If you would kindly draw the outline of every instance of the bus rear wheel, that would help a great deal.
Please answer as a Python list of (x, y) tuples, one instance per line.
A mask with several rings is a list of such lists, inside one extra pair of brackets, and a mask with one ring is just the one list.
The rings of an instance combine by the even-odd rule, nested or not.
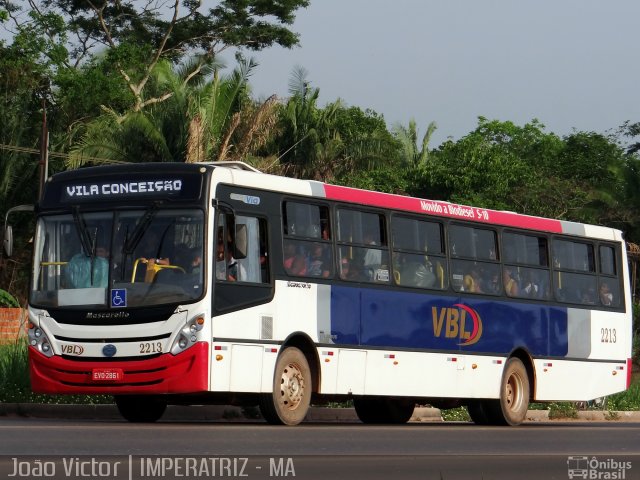
[(354, 397), (354, 405), (356, 413), (361, 422), (368, 424), (402, 424), (408, 422), (412, 415), (415, 407), (415, 402), (410, 399), (379, 397)]
[(271, 424), (290, 425), (296, 425), (303, 421), (308, 411), (312, 392), (312, 378), (309, 365), (302, 351), (294, 347), (288, 347), (283, 350), (276, 363), (272, 393), (260, 395), (260, 411), (267, 422)]
[(147, 396), (129, 395), (117, 395), (115, 401), (119, 412), (127, 421), (137, 423), (153, 423), (160, 419), (163, 415), (167, 407), (167, 403), (156, 398)]
[(526, 418), (530, 396), (530, 391), (529, 380), (526, 369), (522, 361), (518, 358), (512, 357), (506, 363), (502, 378), (500, 390), (500, 396), (499, 400), (487, 401), (482, 405), (485, 410), (491, 423), (497, 425), (509, 425), (513, 426), (518, 425)]
[(491, 423), (489, 416), (487, 412), (487, 401), (479, 400), (471, 400), (467, 405), (467, 409), (470, 417), (473, 422), (478, 425), (490, 425)]

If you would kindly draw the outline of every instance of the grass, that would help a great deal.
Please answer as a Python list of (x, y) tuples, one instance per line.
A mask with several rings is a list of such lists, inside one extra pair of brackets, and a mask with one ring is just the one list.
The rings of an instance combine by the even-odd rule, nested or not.
[(606, 400), (606, 409), (610, 411), (635, 411), (640, 410), (640, 377), (635, 375), (629, 389), (623, 392), (609, 396)]
[(34, 403), (57, 404), (106, 404), (113, 403), (112, 397), (107, 395), (53, 395), (39, 394), (31, 392), (27, 352), (27, 344), (26, 339), (21, 339), (13, 343), (0, 345), (0, 403)]

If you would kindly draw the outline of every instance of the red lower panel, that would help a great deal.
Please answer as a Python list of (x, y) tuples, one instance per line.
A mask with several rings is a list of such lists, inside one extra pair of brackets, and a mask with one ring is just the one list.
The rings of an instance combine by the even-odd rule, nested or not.
[[(31, 384), (34, 392), (52, 394), (155, 394), (194, 393), (208, 391), (208, 369), (209, 359), (207, 342), (200, 342), (184, 352), (177, 355), (167, 354), (151, 359), (101, 362), (97, 361), (79, 361), (66, 359), (56, 356), (48, 358), (33, 348), (29, 348)], [(104, 375), (103, 372), (122, 372), (116, 375)], [(118, 379), (111, 381), (109, 377)]]

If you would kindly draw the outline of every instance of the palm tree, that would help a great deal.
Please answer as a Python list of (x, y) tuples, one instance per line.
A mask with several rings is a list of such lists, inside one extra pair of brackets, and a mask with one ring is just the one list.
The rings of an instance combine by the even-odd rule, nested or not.
[[(194, 66), (186, 65), (174, 70), (168, 62), (160, 62), (154, 70), (153, 80), (157, 90), (167, 92), (159, 102), (148, 104), (143, 111), (130, 111), (121, 116), (105, 108), (105, 113), (87, 126), (81, 140), (71, 150), (68, 166), (74, 169), (88, 163), (163, 161), (180, 161), (193, 162), (237, 158), (241, 155), (247, 155), (264, 143), (265, 128), (274, 124), (275, 98), (270, 98), (261, 105), (256, 105), (248, 99), (248, 79), (257, 64), (252, 60), (239, 59), (239, 65), (230, 76), (220, 76), (220, 64), (203, 65), (193, 77)], [(210, 81), (204, 81), (209, 74), (214, 74)], [(104, 160), (100, 161), (87, 157), (98, 157)]]
[(275, 124), (277, 99), (273, 95), (263, 102), (253, 102), (249, 97), (249, 87), (248, 80), (257, 65), (255, 61), (239, 58), (239, 65), (230, 77), (220, 77), (217, 69), (214, 73), (213, 81), (205, 85), (202, 90), (192, 97), (190, 108), (189, 136), (186, 161), (191, 162), (213, 159), (220, 161), (244, 159), (264, 144)]
[(431, 138), (437, 127), (435, 122), (430, 122), (423, 137), (421, 147), (418, 147), (418, 137), (417, 126), (415, 120), (411, 119), (407, 128), (399, 124), (394, 127), (393, 131), (394, 135), (400, 142), (402, 146), (401, 155), (405, 162), (409, 165), (415, 167), (426, 164), (428, 160), (429, 154), (428, 146)]

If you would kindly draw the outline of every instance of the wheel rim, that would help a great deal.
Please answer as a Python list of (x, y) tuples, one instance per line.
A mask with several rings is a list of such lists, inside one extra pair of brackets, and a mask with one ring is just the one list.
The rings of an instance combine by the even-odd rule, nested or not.
[(509, 411), (514, 412), (518, 412), (523, 402), (523, 379), (519, 375), (514, 373), (509, 378), (505, 386), (505, 403)]
[(285, 366), (282, 374), (280, 390), (282, 403), (285, 408), (289, 410), (295, 410), (300, 404), (304, 396), (305, 386), (304, 376), (300, 367), (294, 363), (290, 363)]

